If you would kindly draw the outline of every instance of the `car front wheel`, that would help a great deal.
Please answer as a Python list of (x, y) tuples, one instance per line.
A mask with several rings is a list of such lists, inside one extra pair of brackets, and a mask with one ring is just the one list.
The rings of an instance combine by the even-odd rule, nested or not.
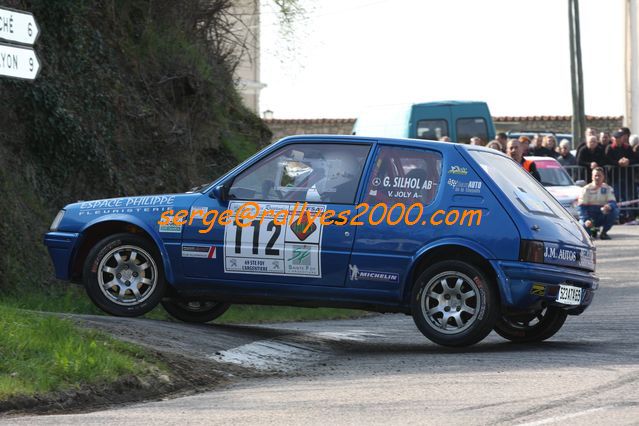
[(146, 239), (132, 234), (115, 234), (104, 239), (94, 246), (87, 257), (83, 272), (84, 284), (88, 295), (99, 308), (112, 315), (133, 317), (142, 315), (153, 309), (159, 302), (163, 295), (165, 287), (161, 258), (155, 246)]
[(413, 288), (411, 305), (413, 318), (420, 331), (433, 342), (446, 346), (459, 347), (472, 345), (482, 340), (492, 331), (499, 311), (497, 292), (495, 285), (481, 270), (472, 264), (461, 261), (453, 260), (437, 262), (421, 273)]
[(539, 342), (548, 339), (558, 332), (563, 325), (567, 317), (567, 311), (553, 307), (547, 307), (538, 312), (518, 315), (502, 316), (497, 322), (495, 326), (495, 330), (498, 334), (506, 339), (516, 343), (520, 343)]
[(186, 322), (195, 323), (204, 323), (212, 321), (216, 319), (226, 312), (231, 306), (225, 303), (209, 301), (191, 301), (172, 299), (164, 299), (161, 303), (167, 312), (176, 319)]

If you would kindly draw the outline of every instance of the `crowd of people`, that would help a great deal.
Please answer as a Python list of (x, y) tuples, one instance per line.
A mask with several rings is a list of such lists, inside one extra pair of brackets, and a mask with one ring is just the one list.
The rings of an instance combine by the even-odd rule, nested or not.
[[(485, 146), (505, 153), (518, 163), (534, 177), (541, 182), (541, 179), (534, 162), (526, 157), (532, 156), (553, 157), (563, 166), (581, 166), (585, 172), (586, 180), (591, 182), (583, 187), (578, 203), (581, 222), (593, 238), (610, 239), (608, 232), (617, 220), (624, 221), (631, 219), (636, 212), (630, 209), (621, 215), (615, 195), (626, 202), (633, 192), (639, 193), (639, 189), (631, 187), (639, 182), (639, 176), (632, 176), (628, 171), (629, 166), (639, 163), (639, 135), (632, 135), (628, 127), (621, 127), (611, 134), (605, 131), (599, 132), (593, 128), (587, 128), (582, 142), (577, 146), (575, 156), (571, 152), (570, 140), (564, 139), (558, 143), (553, 134), (544, 135), (536, 134), (531, 138), (524, 136), (514, 139), (509, 139), (506, 133), (498, 133), (495, 139), (485, 144), (480, 137), (470, 138), (470, 144)], [(613, 186), (606, 184), (607, 174), (613, 181)], [(603, 166), (610, 166), (607, 173)]]

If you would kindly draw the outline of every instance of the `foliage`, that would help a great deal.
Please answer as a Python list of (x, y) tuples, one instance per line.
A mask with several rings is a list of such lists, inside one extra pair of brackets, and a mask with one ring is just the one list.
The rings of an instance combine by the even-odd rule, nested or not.
[(232, 74), (238, 55), (229, 42), (233, 26), (229, 18), (231, 0), (201, 0), (185, 2), (166, 0), (109, 0), (87, 1), (65, 0), (7, 0), (4, 5), (33, 12), (42, 32), (34, 48), (42, 64), (41, 74), (35, 82), (0, 79), (4, 107), (0, 120), (0, 193), (4, 201), (0, 206), (0, 251), (0, 289), (33, 289), (49, 284), (52, 271), (41, 238), (59, 208), (78, 199), (92, 199), (128, 195), (183, 191), (197, 184), (211, 180), (269, 141), (270, 133), (260, 120), (243, 106), (234, 87)]
[(94, 331), (77, 330), (70, 322), (56, 317), (33, 314), (0, 305), (0, 327), (3, 331), (0, 335), (0, 371), (0, 400), (16, 395), (28, 395), (56, 390), (73, 389), (81, 383), (99, 383), (111, 381), (125, 374), (145, 374), (153, 368), (145, 359), (146, 355), (138, 348), (112, 339)]

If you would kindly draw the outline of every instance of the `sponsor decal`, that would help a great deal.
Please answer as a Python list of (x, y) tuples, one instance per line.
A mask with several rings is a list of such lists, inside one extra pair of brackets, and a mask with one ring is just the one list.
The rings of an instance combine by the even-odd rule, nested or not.
[(173, 221), (173, 216), (169, 217), (170, 220), (168, 224), (164, 225), (159, 225), (159, 232), (170, 233), (181, 233), (182, 231), (182, 225), (176, 225)]
[[(224, 273), (267, 274), (285, 276), (302, 276), (312, 278), (321, 278), (321, 249), (323, 226), (320, 220), (321, 215), (326, 209), (326, 205), (304, 205), (301, 211), (299, 203), (254, 203), (262, 212), (273, 211), (258, 217), (254, 212), (241, 211), (242, 200), (229, 203), (229, 208), (239, 220), (250, 225), (244, 227), (238, 226), (234, 219), (224, 230)], [(278, 211), (288, 212), (288, 218), (282, 218)]]
[(160, 196), (145, 196), (129, 197), (109, 199), (88, 201), (81, 203), (80, 208), (82, 210), (91, 210), (109, 208), (109, 209), (118, 208), (143, 207), (156, 206), (168, 206), (173, 205), (175, 199), (175, 195), (164, 195)]
[(208, 207), (201, 207), (193, 206), (192, 208), (191, 206), (189, 217), (192, 217), (194, 221), (195, 220), (202, 220), (208, 211)]
[(216, 247), (211, 245), (194, 245), (190, 244), (188, 245), (182, 245), (182, 257), (196, 258), (215, 259), (216, 257)]
[(292, 224), (291, 224), (290, 228), (300, 241), (304, 241), (317, 230), (317, 226), (314, 222), (309, 226), (307, 227), (310, 221), (309, 216), (305, 215), (300, 218), (300, 220), (296, 221)]
[(452, 165), (448, 171), (449, 174), (460, 175), (466, 175), (469, 173), (468, 172), (467, 168), (456, 165)]
[(531, 288), (530, 293), (532, 295), (540, 296), (544, 296), (545, 294), (545, 286), (541, 284), (533, 284)]
[(579, 259), (580, 256), (577, 251), (572, 249), (562, 248), (555, 244), (545, 243), (544, 260), (565, 262), (572, 263), (576, 263)]
[(351, 281), (365, 280), (372, 281), (381, 281), (386, 282), (399, 283), (399, 274), (395, 273), (382, 272), (366, 270), (361, 270), (355, 265), (349, 265), (349, 272)]
[(94, 215), (117, 214), (147, 213), (160, 213), (171, 208), (168, 206), (164, 206), (162, 207), (145, 207), (123, 208), (106, 208), (102, 209), (82, 210), (78, 211), (78, 216), (90, 216)]
[(482, 183), (481, 181), (476, 181), (462, 182), (455, 179), (450, 178), (446, 181), (448, 185), (454, 188), (454, 192), (461, 193), (481, 193)]

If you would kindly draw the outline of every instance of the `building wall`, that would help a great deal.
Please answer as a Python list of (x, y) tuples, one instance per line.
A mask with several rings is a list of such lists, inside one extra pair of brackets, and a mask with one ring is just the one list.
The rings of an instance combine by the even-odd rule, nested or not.
[[(559, 133), (572, 133), (571, 122), (572, 116), (527, 116), (523, 117), (505, 116), (501, 117), (493, 117), (494, 122), (497, 132), (505, 132), (509, 130), (552, 131)], [(588, 127), (592, 127), (600, 131), (612, 131), (623, 125), (623, 116), (586, 116), (586, 123)]]
[(272, 143), (286, 136), (304, 134), (337, 134), (348, 135), (352, 134), (352, 130), (356, 120), (354, 119), (265, 119), (264, 121), (273, 134)]
[(234, 41), (237, 45), (235, 51), (239, 58), (239, 63), (235, 71), (235, 76), (244, 105), (259, 115), (259, 93), (266, 85), (260, 81), (260, 5), (259, 0), (234, 0), (231, 12), (231, 19), (234, 31)]
[[(352, 118), (342, 119), (325, 119), (264, 119), (265, 123), (273, 133), (272, 142), (276, 141), (286, 136), (301, 134), (351, 134), (356, 119)], [(558, 133), (571, 133), (571, 116), (545, 116), (515, 117), (507, 116), (505, 117), (493, 117), (497, 131), (520, 130), (543, 131), (554, 131)], [(599, 131), (612, 131), (621, 126), (623, 122), (623, 117), (603, 117), (587, 116), (587, 126), (595, 128)], [(635, 134), (639, 129), (634, 129)]]

